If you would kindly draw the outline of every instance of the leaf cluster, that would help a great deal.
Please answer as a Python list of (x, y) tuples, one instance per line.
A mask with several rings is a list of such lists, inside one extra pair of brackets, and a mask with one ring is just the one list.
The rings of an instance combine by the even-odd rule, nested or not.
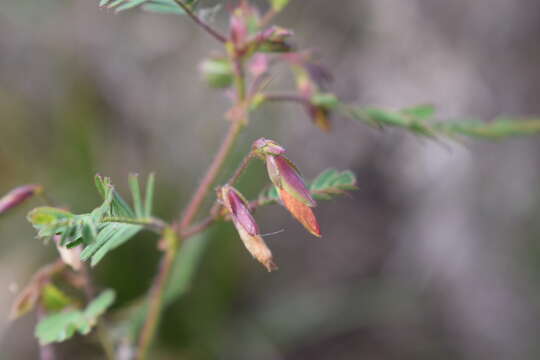
[(130, 174), (129, 183), (135, 208), (131, 208), (114, 188), (109, 178), (105, 178), (97, 175), (95, 181), (99, 193), (103, 199), (103, 203), (91, 212), (84, 214), (74, 214), (66, 210), (52, 207), (40, 207), (33, 210), (28, 214), (28, 219), (38, 231), (38, 237), (48, 239), (55, 235), (61, 236), (60, 245), (70, 248), (82, 244), (86, 245), (81, 254), (81, 260), (86, 261), (91, 259), (91, 266), (95, 265), (110, 251), (123, 244), (143, 229), (144, 225), (153, 223), (151, 217), (154, 187), (154, 176), (150, 175), (147, 181), (144, 202), (142, 198), (138, 177)]

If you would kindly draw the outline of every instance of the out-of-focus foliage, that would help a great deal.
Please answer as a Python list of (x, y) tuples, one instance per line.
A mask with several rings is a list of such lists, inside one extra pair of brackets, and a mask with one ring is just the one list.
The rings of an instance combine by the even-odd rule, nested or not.
[(91, 302), (83, 311), (75, 310), (68, 310), (49, 315), (42, 319), (38, 324), (35, 331), (35, 335), (39, 340), (41, 345), (45, 345), (54, 342), (62, 342), (72, 337), (77, 332), (83, 335), (88, 334), (98, 321), (99, 316), (101, 316), (114, 301), (115, 295), (112, 290), (106, 290)]

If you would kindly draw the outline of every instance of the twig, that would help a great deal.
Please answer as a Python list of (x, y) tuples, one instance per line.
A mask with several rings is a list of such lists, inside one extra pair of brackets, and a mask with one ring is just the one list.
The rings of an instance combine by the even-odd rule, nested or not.
[(175, 0), (178, 6), (180, 6), (193, 21), (201, 27), (208, 33), (221, 43), (225, 43), (227, 40), (224, 36), (207, 24), (199, 17), (194, 13), (190, 7), (181, 0)]
[(269, 94), (264, 94), (264, 101), (273, 102), (294, 102), (299, 103), (304, 105), (308, 105), (310, 104), (309, 100), (297, 94), (293, 93), (267, 93)]
[(227, 182), (227, 184), (232, 186), (237, 181), (248, 166), (250, 162), (254, 157), (254, 155), (252, 151), (250, 151), (250, 153), (244, 157), (244, 158), (241, 163), (232, 176)]
[(143, 360), (145, 359), (157, 329), (161, 315), (163, 299), (163, 295), (176, 257), (179, 240), (174, 230), (171, 228), (165, 232), (163, 240), (167, 243), (165, 253), (162, 258), (159, 270), (149, 294), (149, 308), (147, 318), (140, 335), (137, 357), (138, 360)]

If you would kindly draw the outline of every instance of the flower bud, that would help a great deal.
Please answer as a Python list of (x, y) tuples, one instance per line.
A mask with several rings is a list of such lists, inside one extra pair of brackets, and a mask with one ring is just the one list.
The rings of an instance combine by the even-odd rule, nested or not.
[(1, 214), (19, 205), (32, 196), (41, 194), (43, 191), (43, 187), (39, 185), (25, 185), (16, 188), (11, 191), (0, 199), (0, 214)]
[(260, 18), (259, 14), (256, 9), (252, 7), (246, 2), (242, 2), (238, 7), (236, 7), (232, 13), (230, 20), (230, 39), (236, 48), (240, 48), (247, 43), (249, 37), (257, 32), (259, 28)]
[(254, 151), (265, 160), (269, 177), (273, 184), (278, 190), (281, 199), (284, 205), (299, 222), (311, 233), (316, 236), (320, 237), (321, 235), (319, 226), (311, 207), (315, 207), (316, 203), (304, 182), (297, 168), (289, 159), (284, 156), (285, 149), (272, 140), (262, 138), (255, 141), (253, 145)]
[(280, 27), (276, 26), (272, 26), (261, 33), (258, 38), (258, 50), (262, 52), (288, 52), (292, 50), (293, 46), (286, 41), (294, 34), (290, 30)]
[(241, 194), (237, 190), (230, 186), (224, 186), (221, 190), (221, 198), (226, 209), (230, 215), (240, 237), (248, 251), (262, 264), (265, 266), (268, 271), (276, 270), (277, 266), (273, 263), (272, 253), (260, 235), (258, 226), (250, 212), (248, 204)]
[(211, 87), (218, 88), (225, 88), (230, 87), (233, 81), (234, 75), (234, 71), (228, 59), (224, 58), (214, 58), (212, 59), (206, 59), (201, 63), (199, 68), (204, 78), (208, 83)]
[(260, 138), (253, 143), (252, 148), (256, 152), (261, 155), (279, 155), (283, 154), (287, 151), (274, 141), (264, 138)]

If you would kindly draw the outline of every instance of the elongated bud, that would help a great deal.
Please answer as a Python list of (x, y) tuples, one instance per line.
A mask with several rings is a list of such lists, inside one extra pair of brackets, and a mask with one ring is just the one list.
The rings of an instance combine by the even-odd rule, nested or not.
[(279, 189), (280, 198), (281, 198), (285, 206), (298, 221), (312, 234), (317, 237), (321, 237), (321, 234), (319, 225), (315, 215), (312, 209), (296, 199), (294, 196), (292, 196), (286, 191)]
[(32, 196), (41, 194), (43, 191), (43, 187), (39, 185), (25, 185), (16, 188), (11, 191), (0, 199), (0, 214), (4, 213), (13, 208), (21, 204), (26, 200)]
[(258, 11), (246, 2), (242, 2), (239, 6), (234, 9), (231, 15), (230, 22), (230, 38), (235, 47), (239, 48), (246, 44), (249, 36), (257, 32), (259, 28), (259, 23), (260, 19)]
[(257, 155), (265, 160), (269, 177), (273, 184), (278, 190), (281, 199), (284, 205), (299, 222), (311, 233), (316, 236), (320, 237), (321, 235), (319, 226), (311, 207), (315, 207), (316, 203), (304, 182), (297, 168), (289, 159), (284, 156), (285, 149), (272, 140), (262, 138), (255, 141), (253, 145), (253, 149)]
[(249, 210), (248, 203), (237, 190), (230, 186), (224, 186), (221, 190), (221, 198), (225, 207), (230, 215), (240, 237), (248, 251), (262, 264), (265, 266), (268, 271), (276, 270), (277, 266), (273, 263), (272, 253), (260, 235), (258, 227), (254, 219)]
[(53, 238), (60, 256), (63, 262), (68, 265), (73, 269), (77, 271), (81, 270), (82, 264), (80, 256), (82, 249), (82, 245), (74, 246), (76, 247), (69, 248), (65, 246), (61, 246), (61, 240), (62, 236), (56, 234)]

